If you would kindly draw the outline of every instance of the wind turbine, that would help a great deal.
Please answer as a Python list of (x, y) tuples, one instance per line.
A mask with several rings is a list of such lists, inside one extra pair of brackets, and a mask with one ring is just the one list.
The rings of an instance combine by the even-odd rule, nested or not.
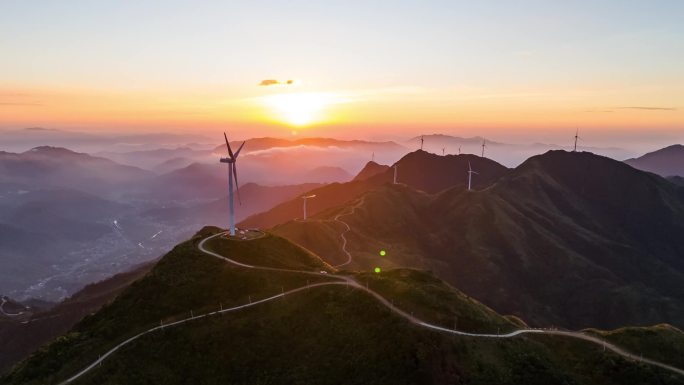
[(578, 135), (578, 128), (577, 128), (575, 137), (574, 148), (573, 152), (576, 152), (577, 150), (577, 144), (579, 138), (580, 140), (580, 137)]
[(484, 157), (485, 148), (487, 147), (486, 144), (486, 140), (484, 137), (483, 140), (481, 147), (482, 145), (482, 155), (480, 156)]
[(308, 195), (302, 196), (303, 202), (303, 220), (305, 221), (307, 218), (307, 200), (311, 198), (315, 198), (316, 196), (316, 194), (311, 194), (313, 195)]
[(229, 205), (230, 227), (230, 235), (235, 237), (235, 216), (234, 201), (233, 182), (237, 190), (238, 198), (240, 205), (241, 205), (236, 166), (237, 158), (245, 143), (243, 140), (243, 142), (235, 153), (233, 153), (226, 135), (224, 131), (224, 137), (226, 144), (229, 157), (219, 159), (221, 163), (226, 163), (230, 166), (228, 168), (229, 182)]
[(458, 153), (460, 156), (461, 152), (461, 146), (459, 146), (458, 149)]
[(372, 156), (372, 160), (374, 163), (374, 157), (375, 155), (373, 151)]
[(445, 153), (445, 148), (442, 148), (442, 154), (444, 157)]
[(397, 174), (398, 166), (396, 163), (393, 167), (394, 169), (394, 173), (393, 184), (397, 184)]
[(420, 149), (423, 150), (424, 138), (424, 137), (422, 134), (420, 140), (421, 141), (421, 145)]
[(477, 172), (472, 170), (470, 162), (468, 162), (469, 169), (468, 170), (468, 191), (472, 190), (471, 189), (471, 184), (472, 174), (480, 174)]

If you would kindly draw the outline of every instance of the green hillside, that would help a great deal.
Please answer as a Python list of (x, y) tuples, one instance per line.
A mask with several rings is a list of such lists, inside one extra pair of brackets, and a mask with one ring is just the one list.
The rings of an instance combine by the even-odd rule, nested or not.
[(502, 313), (515, 315), (536, 326), (558, 325), (575, 329), (590, 327), (613, 328), (629, 325), (650, 325), (662, 323), (684, 326), (684, 239), (684, 191), (660, 177), (637, 170), (621, 162), (587, 153), (550, 152), (530, 159), (486, 189), (468, 192), (457, 186), (432, 195), (401, 185), (381, 186), (342, 206), (320, 213), (309, 223), (291, 222), (275, 227), (273, 231), (327, 258), (332, 240), (340, 245), (340, 224), (332, 220), (337, 213), (348, 211), (355, 206), (354, 214), (342, 218), (352, 229), (345, 235), (354, 263), (347, 267), (360, 269), (410, 267), (434, 271), (437, 276)]
[(587, 331), (618, 345), (622, 346), (636, 354), (643, 354), (648, 357), (680, 368), (684, 367), (684, 332), (670, 325), (663, 324), (647, 327), (626, 327), (608, 331), (589, 329)]
[[(183, 324), (146, 334), (112, 354), (104, 362), (74, 383), (79, 384), (280, 384), (284, 383), (319, 384), (522, 384), (684, 384), (684, 379), (656, 368), (627, 361), (594, 345), (562, 337), (519, 337), (503, 340), (454, 336), (421, 328), (398, 316), (367, 293), (344, 284), (308, 288), (275, 300), (237, 311), (195, 319)], [(205, 228), (192, 239), (175, 247), (142, 279), (134, 283), (112, 302), (36, 353), (0, 381), (4, 384), (56, 384), (81, 370), (121, 341), (154, 326), (195, 315), (243, 304), (317, 282), (334, 281), (336, 277), (242, 268), (200, 252), (196, 247), (201, 239), (217, 232), (217, 228)], [(394, 301), (396, 306), (449, 328), (457, 318), (459, 328), (475, 331), (512, 330), (518, 322), (498, 314), (427, 273), (409, 269), (376, 273), (349, 273), (358, 281)], [(274, 261), (285, 266), (297, 266), (314, 271), (325, 265), (308, 252), (272, 235), (247, 242), (218, 239), (212, 247), (242, 261)]]

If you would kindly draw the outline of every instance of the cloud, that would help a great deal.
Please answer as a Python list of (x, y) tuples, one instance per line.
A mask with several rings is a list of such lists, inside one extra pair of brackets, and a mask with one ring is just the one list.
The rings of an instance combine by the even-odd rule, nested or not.
[(4, 101), (0, 101), (0, 106), (41, 106), (44, 104), (37, 102), (24, 102)]
[(309, 152), (326, 153), (330, 156), (330, 153), (353, 153), (355, 150), (351, 148), (344, 148), (337, 146), (321, 146), (298, 144), (300, 145), (289, 146), (273, 147), (265, 149), (248, 152), (243, 156), (248, 157), (264, 157), (296, 152)]
[(640, 110), (661, 111), (676, 111), (677, 109), (678, 108), (664, 107), (655, 107), (635, 106), (629, 106), (625, 107), (617, 107), (617, 109), (627, 109)]
[(274, 79), (264, 79), (257, 85), (262, 86), (285, 85), (293, 85), (295, 84), (295, 80), (289, 79), (285, 81), (281, 81)]

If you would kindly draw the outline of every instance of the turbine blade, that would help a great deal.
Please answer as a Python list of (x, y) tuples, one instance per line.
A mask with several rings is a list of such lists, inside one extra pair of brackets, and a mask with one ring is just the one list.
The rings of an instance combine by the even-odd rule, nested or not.
[(471, 165), (470, 161), (469, 163), (468, 161), (469, 171), (472, 171)]
[(237, 158), (239, 154), (245, 143), (245, 141), (243, 141), (243, 142), (235, 153), (234, 155), (236, 159)]
[(239, 187), (238, 182), (238, 178), (236, 168), (236, 164), (234, 163), (232, 163), (232, 170), (234, 177), (235, 188), (236, 187), (239, 204), (241, 205), (241, 200)]
[(224, 131), (224, 136), (227, 147), (228, 152), (231, 159), (234, 159), (234, 156), (228, 140), (227, 137), (226, 133)]

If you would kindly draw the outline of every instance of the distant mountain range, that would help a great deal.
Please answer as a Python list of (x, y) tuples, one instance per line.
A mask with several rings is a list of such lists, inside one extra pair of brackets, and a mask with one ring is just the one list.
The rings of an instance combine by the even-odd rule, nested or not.
[(684, 177), (684, 145), (677, 144), (652, 152), (648, 153), (640, 157), (631, 159), (625, 160), (626, 163), (638, 169), (655, 173), (664, 177), (675, 176)]
[[(61, 148), (43, 146), (21, 153), (0, 152), (0, 293), (23, 300), (32, 296), (50, 300), (57, 300), (74, 292), (87, 283), (105, 278), (160, 255), (169, 247), (193, 233), (198, 227), (208, 223), (224, 225), (227, 219), (226, 189), (227, 177), (225, 168), (217, 162), (210, 165), (194, 163), (187, 167), (161, 175), (132, 166), (122, 165), (111, 160)], [(267, 209), (319, 185), (309, 184), (265, 187), (241, 182), (246, 187), (244, 204), (238, 207), (238, 219)], [(324, 178), (327, 170), (321, 170), (315, 177)], [(336, 176), (340, 170), (330, 170)]]
[(97, 194), (108, 195), (114, 190), (120, 190), (122, 186), (126, 187), (146, 180), (155, 175), (151, 172), (134, 167), (122, 165), (108, 159), (75, 152), (62, 148), (43, 146), (21, 153), (0, 152), (0, 183), (8, 183), (25, 184), (35, 188), (69, 188)]
[[(486, 145), (485, 156), (509, 167), (516, 167), (530, 157), (544, 153), (550, 150), (573, 150), (572, 136), (568, 135), (568, 142), (564, 144), (542, 143), (535, 142), (527, 143), (506, 143), (479, 136), (471, 137), (462, 137), (439, 134), (415, 136), (402, 144), (411, 149), (420, 149), (420, 138), (424, 139), (424, 150), (441, 155), (443, 148), (446, 154), (469, 154), (481, 155), (483, 141)], [(615, 147), (602, 147), (589, 145), (582, 141), (577, 148), (581, 151), (587, 151), (619, 160), (633, 157), (637, 154), (631, 150)]]
[(159, 148), (174, 148), (181, 145), (201, 149), (211, 148), (204, 143), (210, 143), (209, 139), (201, 135), (191, 134), (145, 133), (116, 134), (106, 133), (90, 133), (38, 127), (30, 127), (21, 129), (9, 130), (0, 130), (0, 150), (22, 152), (35, 147), (42, 146), (64, 147), (73, 149), (79, 152), (95, 153), (101, 151), (127, 151), (152, 150)]

